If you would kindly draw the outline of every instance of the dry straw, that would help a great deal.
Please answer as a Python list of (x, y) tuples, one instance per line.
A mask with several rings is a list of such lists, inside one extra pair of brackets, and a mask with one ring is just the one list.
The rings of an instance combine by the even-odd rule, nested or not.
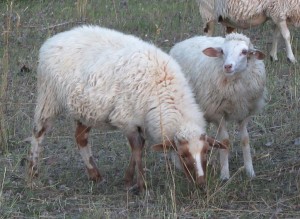
[(2, 72), (0, 84), (0, 138), (0, 148), (3, 152), (8, 150), (8, 136), (6, 126), (7, 128), (6, 121), (6, 106), (8, 86), (9, 66), (9, 38), (11, 30), (11, 19), (13, 11), (12, 9), (13, 7), (13, 1), (11, 1), (7, 6), (7, 14), (6, 18), (4, 22), (4, 30), (2, 35), (3, 39), (4, 49), (3, 47), (2, 66)]

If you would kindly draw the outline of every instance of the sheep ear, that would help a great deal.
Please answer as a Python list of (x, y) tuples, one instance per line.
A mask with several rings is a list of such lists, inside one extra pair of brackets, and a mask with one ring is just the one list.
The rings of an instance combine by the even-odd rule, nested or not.
[(224, 144), (216, 140), (215, 139), (204, 134), (202, 134), (200, 138), (200, 140), (204, 140), (204, 141), (208, 142), (208, 143), (210, 147), (214, 147), (220, 149), (228, 149), (228, 147)]
[(266, 56), (262, 51), (258, 50), (250, 50), (249, 52), (249, 56), (253, 56), (257, 59), (259, 60), (263, 60), (265, 57)]
[(219, 57), (223, 55), (223, 53), (222, 49), (218, 47), (214, 48), (213, 47), (209, 47), (209, 48), (204, 49), (202, 52), (206, 55), (210, 57)]
[(152, 150), (156, 151), (163, 152), (167, 150), (174, 150), (176, 148), (175, 143), (176, 142), (167, 140), (163, 145), (163, 143), (157, 144), (151, 146)]

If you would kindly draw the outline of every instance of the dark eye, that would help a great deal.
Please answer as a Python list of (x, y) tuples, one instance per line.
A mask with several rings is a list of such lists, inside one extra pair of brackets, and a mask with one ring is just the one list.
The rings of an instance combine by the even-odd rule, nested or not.
[(248, 51), (249, 50), (243, 49), (241, 53), (243, 55), (247, 55)]

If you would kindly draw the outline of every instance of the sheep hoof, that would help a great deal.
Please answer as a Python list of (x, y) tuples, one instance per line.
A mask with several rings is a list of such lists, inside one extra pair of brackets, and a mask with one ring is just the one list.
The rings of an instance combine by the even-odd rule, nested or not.
[(287, 60), (289, 63), (293, 63), (294, 64), (298, 62), (294, 59), (287, 58)]
[(145, 184), (143, 183), (137, 183), (133, 184), (132, 182), (130, 183), (128, 182), (124, 185), (126, 185), (126, 190), (131, 193), (135, 195), (139, 195), (141, 191), (142, 192), (145, 191)]
[(255, 178), (256, 176), (254, 171), (250, 171), (252, 172), (247, 172), (248, 177), (251, 179)]
[(133, 186), (129, 187), (127, 187), (127, 191), (135, 195), (139, 195), (141, 191), (140, 186), (139, 188), (138, 184), (134, 184)]
[(271, 62), (274, 62), (278, 61), (278, 58), (275, 58), (271, 56), (270, 57)]
[(203, 184), (196, 184), (196, 188), (202, 191), (207, 191), (207, 187), (205, 183)]
[(88, 173), (89, 177), (89, 179), (97, 183), (99, 183), (103, 181), (104, 181), (104, 180), (100, 174), (99, 170), (95, 168), (91, 169), (89, 169), (87, 168)]
[(220, 180), (225, 182), (229, 180), (230, 177), (226, 175), (221, 175), (220, 178)]
[(37, 178), (39, 174), (38, 175), (38, 170), (36, 164), (35, 166), (31, 160), (28, 167), (28, 175), (30, 179)]

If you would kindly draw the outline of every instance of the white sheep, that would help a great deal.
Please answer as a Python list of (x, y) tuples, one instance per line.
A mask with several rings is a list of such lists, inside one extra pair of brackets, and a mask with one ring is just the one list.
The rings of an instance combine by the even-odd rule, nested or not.
[[(290, 38), (290, 33), (287, 24), (291, 24), (296, 27), (300, 26), (300, 0), (287, 0), (283, 1), (275, 0), (255, 0), (251, 1), (223, 0), (197, 0), (203, 19), (205, 28), (204, 30), (208, 36), (212, 36), (214, 29), (214, 23), (217, 21), (221, 23), (227, 27), (227, 33), (232, 32), (236, 28), (240, 28), (245, 29), (257, 26), (262, 24), (266, 21), (270, 19), (274, 22), (275, 26), (273, 37), (272, 48), (270, 52), (270, 56), (272, 60), (277, 61), (277, 47), (280, 34), (283, 36), (285, 42), (287, 55), (288, 60), (295, 64), (296, 60), (291, 47)], [(205, 13), (203, 11), (208, 8)]]
[(29, 158), (29, 176), (36, 176), (39, 148), (45, 133), (51, 127), (51, 121), (59, 114), (65, 111), (77, 122), (75, 137), (80, 153), (87, 168), (89, 176), (92, 180), (99, 181), (103, 179), (94, 162), (90, 146), (88, 142), (88, 134), (91, 128), (95, 127), (105, 130), (115, 128), (122, 131), (127, 138), (131, 147), (132, 153), (129, 166), (125, 175), (126, 187), (132, 186), (135, 168), (137, 165), (137, 185), (140, 190), (144, 188), (144, 172), (142, 164), (142, 151), (146, 138), (157, 144), (153, 146), (154, 150), (176, 149), (171, 152), (177, 153), (187, 175), (200, 184), (204, 184), (206, 151), (210, 145), (226, 149), (224, 145), (205, 135), (205, 122), (203, 116), (196, 103), (191, 90), (179, 66), (170, 56), (159, 49), (131, 35), (126, 35), (116, 31), (94, 26), (83, 26), (56, 35), (47, 40), (40, 48), (38, 70), (38, 95), (35, 113), (31, 152)]
[[(197, 102), (203, 110), (205, 119), (209, 122), (214, 123), (218, 128), (217, 139), (229, 147), (230, 143), (229, 136), (226, 126), (229, 121), (234, 121), (238, 123), (240, 132), (244, 163), (247, 174), (251, 177), (255, 177), (250, 150), (249, 137), (247, 126), (251, 116), (260, 110), (265, 105), (266, 91), (266, 82), (265, 67), (262, 60), (265, 56), (261, 51), (254, 49), (250, 39), (241, 34), (235, 33), (230, 33), (226, 38), (201, 36), (188, 39), (178, 43), (170, 50), (170, 55), (177, 60), (194, 90)], [(228, 159), (229, 150), (220, 150), (221, 179), (227, 179), (230, 177)]]

